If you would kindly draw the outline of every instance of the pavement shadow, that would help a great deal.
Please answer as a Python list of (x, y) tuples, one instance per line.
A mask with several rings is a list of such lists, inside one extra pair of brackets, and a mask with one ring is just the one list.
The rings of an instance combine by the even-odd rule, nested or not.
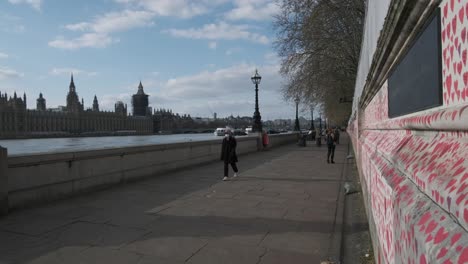
[[(159, 254), (172, 257), (183, 262), (207, 245), (208, 242), (220, 243), (226, 240), (242, 245), (274, 247), (280, 249), (288, 246), (310, 253), (314, 247), (328, 247), (326, 240), (337, 227), (332, 219), (320, 215), (319, 210), (331, 210), (326, 203), (318, 204), (312, 213), (303, 216), (301, 210), (296, 214), (289, 214), (297, 205), (280, 205), (276, 197), (263, 196), (264, 207), (256, 207), (257, 203), (246, 198), (242, 200), (235, 200), (227, 188), (234, 188), (228, 184), (223, 184), (218, 188), (217, 198), (210, 204), (204, 204), (207, 190), (221, 181), (223, 170), (223, 163), (214, 162), (126, 184), (33, 208), (16, 211), (4, 218), (0, 219), (0, 263), (29, 263), (33, 261), (40, 263), (88, 263), (74, 260), (83, 253), (92, 250), (108, 250), (105, 256), (123, 257), (149, 255)], [(289, 145), (262, 152), (239, 156), (239, 165), (240, 172), (246, 172), (246, 178), (240, 177), (237, 181), (238, 188), (257, 188), (258, 181), (276, 181), (281, 186), (288, 181), (292, 184), (325, 181), (320, 179), (279, 178), (249, 176), (247, 172), (299, 149), (294, 145)], [(93, 256), (94, 263), (99, 263), (98, 257)], [(327, 148), (320, 148), (325, 153)]]
[[(146, 210), (181, 199), (189, 194), (208, 188), (220, 182), (222, 177), (223, 165), (220, 161), (211, 163), (148, 178), (140, 181), (117, 185), (98, 191), (86, 193), (70, 198), (12, 212), (7, 216), (0, 219), (0, 263), (25, 263), (46, 254), (56, 252), (58, 249), (71, 246), (82, 249), (98, 245), (115, 248), (122, 245), (122, 241), (131, 240), (136, 240), (149, 234), (160, 236), (150, 228), (152, 222), (157, 221), (160, 216), (145, 214)], [(295, 148), (291, 146), (282, 146), (267, 152), (255, 153), (239, 156), (239, 169), (246, 172), (284, 155)], [(170, 222), (183, 223), (188, 229), (177, 228), (173, 230), (175, 234), (186, 236), (196, 235), (195, 231), (189, 229), (195, 225), (193, 221), (198, 222), (196, 217), (173, 217)], [(233, 225), (243, 225), (254, 220), (238, 220), (226, 218), (206, 217), (198, 220), (205, 223), (227, 222)], [(236, 233), (227, 229), (216, 236), (221, 236)], [(253, 222), (263, 222), (259, 220)]]

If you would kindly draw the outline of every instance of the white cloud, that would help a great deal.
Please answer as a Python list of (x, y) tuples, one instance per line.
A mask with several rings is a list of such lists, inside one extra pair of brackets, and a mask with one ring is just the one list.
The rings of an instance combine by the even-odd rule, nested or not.
[(70, 31), (84, 31), (85, 33), (78, 37), (73, 39), (66, 39), (62, 37), (59, 37), (54, 40), (49, 42), (49, 46), (57, 48), (66, 49), (70, 50), (89, 47), (102, 48), (119, 41), (118, 40), (109, 35), (114, 32), (125, 31), (133, 28), (153, 25), (152, 19), (155, 15), (153, 13), (146, 11), (139, 11), (125, 10), (121, 12), (113, 12), (105, 14), (96, 18), (90, 22), (81, 22), (74, 24), (70, 24), (63, 26)]
[(4, 53), (1, 53), (0, 51), (0, 59), (5, 59), (9, 57), (9, 55)]
[(269, 64), (280, 64), (280, 57), (276, 54), (278, 53), (273, 52), (269, 52), (264, 55), (264, 57), (265, 61)]
[(225, 14), (225, 18), (229, 20), (270, 20), (274, 15), (278, 13), (280, 9), (278, 4), (274, 1), (270, 0), (235, 0), (234, 2), (235, 8), (231, 10)]
[(21, 24), (22, 22), (22, 18), (0, 11), (0, 31), (8, 33), (22, 33), (26, 30), (25, 26)]
[(154, 13), (159, 16), (173, 16), (181, 18), (189, 18), (207, 13), (214, 7), (229, 1), (225, 0), (115, 0), (116, 2), (138, 7), (143, 8)]
[(239, 48), (231, 48), (226, 50), (226, 55), (229, 56), (233, 54), (241, 51), (243, 49)]
[(112, 95), (105, 95), (101, 97), (97, 96), (99, 98), (97, 98), (99, 102), (100, 108), (103, 110), (109, 110), (114, 111), (115, 107), (115, 103), (118, 101), (122, 101), (125, 105), (126, 103), (129, 113), (131, 110), (131, 94), (129, 93), (120, 93), (122, 94)]
[[(228, 94), (251, 93), (252, 84), (250, 78), (256, 68), (254, 65), (246, 64), (239, 64), (231, 67), (210, 71), (204, 71), (194, 75), (185, 76), (169, 79), (163, 86), (162, 95), (175, 98), (204, 98), (209, 97), (213, 98), (222, 97)], [(271, 66), (264, 66), (259, 70), (260, 74), (264, 75), (263, 79), (268, 81), (269, 85), (274, 85), (274, 87), (268, 87), (269, 90), (278, 88), (281, 82), (278, 74), (279, 66), (269, 65)], [(278, 82), (274, 84), (273, 80)]]
[(10, 3), (15, 4), (24, 4), (22, 3), (28, 4), (35, 9), (39, 11), (41, 10), (41, 8), (42, 0), (8, 0)]
[(256, 33), (254, 33), (249, 31), (250, 26), (246, 25), (233, 25), (223, 22), (216, 24), (205, 24), (202, 28), (179, 29), (170, 29), (165, 31), (173, 36), (178, 37), (196, 39), (204, 39), (217, 40), (221, 39), (228, 40), (234, 40), (241, 39), (263, 44), (268, 44), (269, 40), (266, 36)]
[(95, 76), (99, 73), (95, 72), (85, 71), (85, 70), (74, 68), (64, 67), (66, 68), (54, 68), (49, 71), (49, 74), (52, 75), (69, 75), (72, 73), (75, 75), (82, 75), (91, 76)]
[[(160, 98), (164, 98), (166, 101), (159, 105), (167, 108), (171, 108), (176, 112), (193, 114), (191, 115), (211, 116), (213, 112), (217, 112), (219, 116), (227, 116), (231, 114), (245, 116), (252, 116), (254, 109), (254, 86), (250, 79), (256, 67), (255, 65), (243, 63), (229, 67), (215, 70), (203, 71), (199, 73), (170, 79), (161, 85), (160, 89), (157, 93)], [(283, 80), (279, 73), (279, 65), (273, 64), (266, 64), (258, 67), (259, 72), (262, 76), (262, 81), (259, 88), (260, 107), (262, 115), (272, 118), (293, 116), (295, 109), (283, 101), (280, 90)]]
[(95, 33), (86, 33), (77, 38), (73, 39), (66, 39), (62, 37), (58, 37), (54, 40), (49, 42), (49, 46), (62, 49), (72, 50), (81, 48), (85, 47), (89, 47), (102, 48), (107, 46), (112, 43), (118, 42), (118, 39), (114, 39), (109, 36), (105, 34)]
[(74, 31), (90, 31), (98, 33), (108, 34), (113, 32), (124, 31), (137, 27), (147, 26), (152, 24), (151, 21), (155, 14), (147, 11), (141, 11), (125, 10), (121, 12), (111, 12), (95, 18), (92, 22), (81, 22), (79, 23), (66, 25), (65, 28)]
[(217, 42), (209, 42), (208, 45), (210, 49), (216, 49), (217, 47)]
[[(150, 105), (155, 109), (161, 108), (172, 109), (174, 113), (187, 114), (194, 116), (212, 116), (214, 112), (218, 112), (218, 116), (223, 117), (231, 115), (252, 116), (254, 109), (255, 90), (250, 78), (257, 66), (245, 63), (224, 68), (203, 71), (192, 75), (181, 76), (162, 81), (152, 78), (142, 80), (145, 92), (150, 95)], [(283, 101), (280, 91), (283, 79), (279, 73), (279, 65), (265, 64), (258, 67), (259, 72), (262, 76), (262, 81), (259, 87), (259, 97), (260, 109), (263, 119), (294, 118), (294, 106)], [(137, 83), (129, 86), (125, 93), (98, 97), (101, 108), (112, 110), (117, 99), (127, 103), (131, 112), (131, 95), (136, 92)]]
[(0, 80), (23, 77), (25, 75), (22, 73), (20, 73), (14, 70), (8, 68), (4, 68), (0, 67)]

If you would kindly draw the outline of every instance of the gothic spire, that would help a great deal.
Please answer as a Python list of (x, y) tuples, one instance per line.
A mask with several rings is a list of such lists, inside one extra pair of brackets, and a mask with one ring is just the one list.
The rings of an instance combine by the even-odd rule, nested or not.
[(99, 112), (99, 105), (96, 94), (94, 97), (93, 104), (93, 111), (98, 112)]
[(141, 80), (138, 87), (138, 91), (137, 94), (144, 94), (143, 86), (141, 82)]
[(69, 87), (69, 91), (71, 92), (75, 92), (76, 89), (75, 86), (73, 78), (73, 73), (71, 73), (71, 81)]

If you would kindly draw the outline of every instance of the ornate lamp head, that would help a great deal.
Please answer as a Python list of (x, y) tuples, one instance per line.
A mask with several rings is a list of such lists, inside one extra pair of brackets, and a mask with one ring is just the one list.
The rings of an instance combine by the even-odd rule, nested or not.
[(261, 80), (262, 77), (258, 74), (258, 70), (256, 68), (255, 73), (251, 78), (252, 82), (257, 85), (260, 84)]

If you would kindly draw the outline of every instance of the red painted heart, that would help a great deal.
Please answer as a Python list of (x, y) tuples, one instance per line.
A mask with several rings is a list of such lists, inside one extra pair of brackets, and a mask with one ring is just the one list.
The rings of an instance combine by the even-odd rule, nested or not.
[(467, 58), (467, 50), (465, 49), (462, 53), (462, 61), (464, 66), (466, 66)]
[(462, 63), (460, 62), (458, 62), (457, 65), (457, 70), (458, 74), (461, 74), (462, 67)]
[(463, 79), (465, 87), (466, 86), (468, 86), (468, 72), (465, 72), (463, 75)]
[(445, 82), (447, 90), (447, 92), (450, 96), (451, 92), (452, 80), (452, 76), (450, 75), (449, 74), (446, 78)]
[(446, 29), (447, 33), (447, 37), (450, 38), (451, 34), (451, 23), (449, 23), (451, 22), (447, 23)]
[(468, 2), (465, 6), (465, 17), (466, 15), (468, 20)]
[(456, 15), (452, 20), (452, 24), (451, 22), (452, 26), (453, 34), (456, 34), (457, 24), (457, 18)]
[(466, 41), (466, 28), (463, 28), (461, 32), (461, 38), (463, 43), (467, 42)]
[(460, 23), (463, 23), (464, 17), (464, 10), (466, 9), (462, 8), (459, 10), (459, 15), (458, 13), (459, 17)]

